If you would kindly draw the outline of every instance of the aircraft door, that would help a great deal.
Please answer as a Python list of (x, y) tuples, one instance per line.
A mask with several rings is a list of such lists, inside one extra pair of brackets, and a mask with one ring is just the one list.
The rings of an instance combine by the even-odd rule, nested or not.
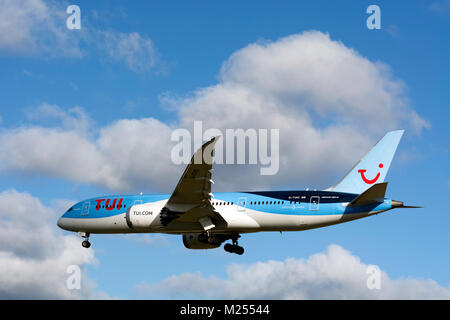
[(89, 213), (90, 203), (91, 202), (87, 201), (83, 203), (82, 208), (81, 215), (88, 215)]
[(309, 210), (319, 210), (319, 206), (320, 198), (319, 196), (311, 196), (310, 201), (310, 206)]
[(246, 211), (247, 199), (246, 197), (240, 197), (239, 199), (238, 197), (237, 207), (237, 211), (241, 212), (245, 212)]

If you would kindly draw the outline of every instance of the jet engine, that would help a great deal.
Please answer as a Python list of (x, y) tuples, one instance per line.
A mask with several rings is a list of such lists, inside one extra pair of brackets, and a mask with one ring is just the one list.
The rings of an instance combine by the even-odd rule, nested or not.
[(135, 229), (141, 229), (150, 228), (152, 223), (158, 215), (161, 209), (161, 207), (157, 205), (151, 204), (137, 204), (139, 205), (134, 205), (128, 209), (125, 216), (127, 224), (130, 228)]
[(223, 241), (225, 241), (224, 237), (220, 235), (213, 235), (207, 236), (206, 234), (198, 233), (194, 233), (192, 234), (183, 234), (183, 238), (182, 236), (184, 246), (189, 249), (210, 249), (217, 248), (221, 245)]

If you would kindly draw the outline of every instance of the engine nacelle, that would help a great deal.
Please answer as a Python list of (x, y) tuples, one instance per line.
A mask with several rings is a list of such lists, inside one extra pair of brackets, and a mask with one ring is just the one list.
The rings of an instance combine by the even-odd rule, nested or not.
[(161, 205), (149, 204), (138, 204), (134, 205), (127, 210), (125, 217), (128, 226), (133, 229), (149, 229), (152, 223), (158, 215), (161, 209)]
[(219, 236), (221, 235), (210, 235), (210, 237), (209, 237), (204, 234), (197, 233), (193, 233), (191, 234), (183, 234), (183, 238), (182, 236), (184, 246), (189, 249), (210, 249), (217, 248), (221, 245), (224, 240)]

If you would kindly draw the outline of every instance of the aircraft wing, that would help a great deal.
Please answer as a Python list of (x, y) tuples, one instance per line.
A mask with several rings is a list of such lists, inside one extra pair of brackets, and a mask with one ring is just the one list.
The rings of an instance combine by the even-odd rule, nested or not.
[(161, 223), (165, 226), (175, 219), (182, 221), (191, 221), (199, 222), (206, 231), (214, 227), (214, 221), (226, 222), (214, 208), (211, 203), (212, 193), (211, 194), (212, 176), (212, 161), (214, 146), (219, 137), (214, 137), (195, 152), (171, 196), (162, 210), (160, 216)]

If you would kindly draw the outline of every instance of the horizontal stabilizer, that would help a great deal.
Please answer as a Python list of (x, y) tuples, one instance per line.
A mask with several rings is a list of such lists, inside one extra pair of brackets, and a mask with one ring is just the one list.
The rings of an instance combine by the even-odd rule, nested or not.
[(385, 183), (379, 183), (374, 185), (362, 193), (352, 201), (349, 205), (350, 206), (363, 206), (372, 204), (377, 203), (382, 203), (384, 200), (385, 195), (388, 182), (383, 182)]

